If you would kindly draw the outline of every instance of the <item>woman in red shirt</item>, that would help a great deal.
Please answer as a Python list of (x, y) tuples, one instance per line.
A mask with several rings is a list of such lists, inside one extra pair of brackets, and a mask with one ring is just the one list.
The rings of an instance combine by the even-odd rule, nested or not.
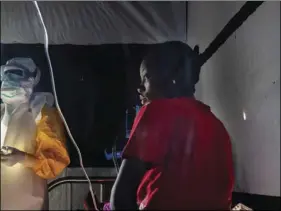
[(112, 210), (221, 210), (230, 209), (232, 192), (234, 183), (231, 144), (228, 134), (222, 123), (214, 116), (209, 107), (198, 101), (194, 98), (195, 86), (199, 79), (200, 68), (196, 66), (198, 57), (198, 50), (193, 50), (182, 42), (168, 42), (156, 46), (144, 59), (140, 67), (141, 85), (139, 92), (144, 104), (135, 119), (129, 140), (123, 152), (123, 159), (120, 170), (112, 190), (110, 204)]

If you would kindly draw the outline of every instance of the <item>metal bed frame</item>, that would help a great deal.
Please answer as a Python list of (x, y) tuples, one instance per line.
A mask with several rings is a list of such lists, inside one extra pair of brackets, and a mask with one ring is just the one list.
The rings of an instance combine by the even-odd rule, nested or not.
[[(48, 184), (48, 192), (50, 192), (54, 189), (58, 187), (63, 184), (86, 184), (89, 182), (82, 176), (68, 176), (60, 178), (59, 178), (53, 181)], [(109, 184), (113, 184), (116, 178), (117, 177), (89, 177), (90, 180), (92, 184), (99, 184), (100, 186), (100, 194), (99, 198), (102, 203), (104, 200), (104, 185)]]

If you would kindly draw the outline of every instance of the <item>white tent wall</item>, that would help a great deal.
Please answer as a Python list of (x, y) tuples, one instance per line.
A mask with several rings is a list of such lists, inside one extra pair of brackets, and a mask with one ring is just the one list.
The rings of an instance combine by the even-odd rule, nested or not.
[[(127, 2), (119, 1), (115, 2), (93, 1), (78, 1), (74, 2), (62, 1), (45, 1), (47, 2), (37, 1), (42, 13), (49, 35), (50, 44), (96, 45), (103, 44), (128, 43), (138, 43), (149, 44), (163, 42), (170, 40), (177, 40), (186, 41), (186, 19), (187, 15), (186, 2)], [(35, 6), (31, 1), (11, 2), (1, 2), (1, 43), (25, 43), (27, 44), (44, 42), (43, 31)]]
[[(203, 67), (200, 82), (197, 87), (198, 91), (197, 96), (204, 102), (210, 105), (215, 114), (222, 120), (230, 133), (232, 140), (236, 174), (236, 191), (263, 195), (280, 196), (280, 2), (265, 2), (236, 32)], [(246, 2), (190, 2), (188, 13), (188, 43), (192, 46), (199, 44), (202, 52), (230, 19), (241, 7)]]

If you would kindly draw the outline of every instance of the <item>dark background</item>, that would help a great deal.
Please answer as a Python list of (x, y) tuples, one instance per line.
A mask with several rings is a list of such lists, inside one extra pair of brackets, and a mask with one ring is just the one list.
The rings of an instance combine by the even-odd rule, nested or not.
[[(149, 45), (117, 45), (84, 46), (64, 45), (58, 45), (50, 46), (49, 50), (54, 72), (57, 93), (60, 106), (72, 133), (82, 153), (84, 165), (87, 167), (102, 167), (113, 166), (112, 161), (105, 161), (104, 150), (107, 148), (109, 152), (117, 137), (117, 148), (122, 149), (126, 141), (125, 136), (125, 112), (127, 108), (133, 113), (132, 107), (139, 103), (138, 96), (136, 90), (139, 83), (139, 68), (142, 57), (148, 49)], [(44, 91), (52, 92), (49, 67), (47, 61), (43, 44), (1, 44), (1, 65), (13, 57), (28, 57), (32, 58), (41, 70), (42, 74), (41, 80), (35, 91)], [(70, 139), (68, 139), (68, 148), (71, 159), (70, 167), (80, 167), (77, 153)], [(130, 118), (134, 118), (133, 114)]]

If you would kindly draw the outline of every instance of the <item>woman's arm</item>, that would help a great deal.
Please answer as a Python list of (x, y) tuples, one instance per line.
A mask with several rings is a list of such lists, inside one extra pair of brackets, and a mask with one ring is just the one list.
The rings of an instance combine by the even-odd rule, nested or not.
[(128, 159), (124, 159), (122, 162), (118, 176), (112, 189), (110, 200), (110, 205), (112, 210), (138, 210), (137, 197), (137, 195), (136, 197), (138, 187), (146, 171), (147, 171), (148, 165), (140, 160), (135, 158), (132, 158)]
[(140, 198), (144, 196), (137, 196), (138, 189), (147, 171), (151, 169), (153, 166), (160, 165), (165, 157), (167, 149), (167, 138), (165, 131), (167, 131), (167, 124), (163, 124), (167, 121), (165, 113), (159, 107), (157, 103), (152, 102), (142, 107), (136, 117), (132, 128), (130, 137), (125, 147), (122, 155), (123, 159), (119, 174), (118, 175), (112, 190), (111, 197), (111, 209), (116, 210), (126, 209), (133, 210), (138, 210), (137, 200), (144, 200)]

